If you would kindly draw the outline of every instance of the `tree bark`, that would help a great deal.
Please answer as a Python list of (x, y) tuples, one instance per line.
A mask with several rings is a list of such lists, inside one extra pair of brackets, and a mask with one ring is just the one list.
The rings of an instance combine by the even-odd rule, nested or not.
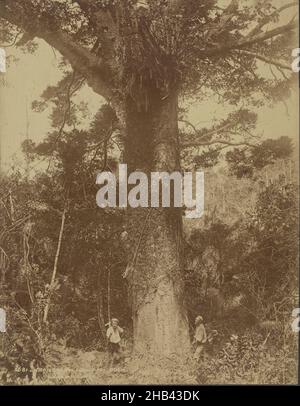
[[(132, 305), (132, 310), (134, 337), (134, 347), (136, 351), (157, 356), (188, 355), (190, 345), (187, 316), (183, 299), (182, 262), (182, 214), (180, 209), (172, 208), (128, 208), (128, 225), (130, 252), (129, 263), (135, 257), (128, 274), (130, 300)], [(154, 91), (148, 99), (147, 109), (137, 110), (136, 103), (129, 98), (126, 104), (126, 127), (125, 158), (129, 171), (140, 170), (148, 174), (148, 180), (151, 171), (159, 171), (172, 172), (180, 169), (178, 133), (177, 100), (177, 94), (170, 95), (164, 100)], [(135, 249), (140, 239), (139, 251), (136, 255)]]

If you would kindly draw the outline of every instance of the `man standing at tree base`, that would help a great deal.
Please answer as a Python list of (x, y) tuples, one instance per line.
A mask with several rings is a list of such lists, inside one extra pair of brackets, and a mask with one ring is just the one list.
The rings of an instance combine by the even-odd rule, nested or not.
[(195, 347), (196, 347), (194, 355), (194, 359), (198, 361), (199, 360), (204, 348), (204, 345), (207, 341), (207, 336), (205, 327), (203, 323), (203, 319), (200, 315), (196, 317), (195, 322), (195, 332), (194, 339)]
[(121, 347), (120, 349), (121, 335), (124, 330), (118, 325), (119, 323), (118, 319), (114, 318), (110, 321), (110, 325), (106, 333), (108, 341), (108, 349), (110, 356), (109, 366), (114, 365), (115, 361), (119, 361), (120, 357), (120, 353)]

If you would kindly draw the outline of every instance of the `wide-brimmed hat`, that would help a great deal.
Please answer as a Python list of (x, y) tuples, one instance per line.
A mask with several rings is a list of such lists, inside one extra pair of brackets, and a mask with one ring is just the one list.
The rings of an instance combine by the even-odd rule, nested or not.
[(197, 324), (201, 322), (203, 322), (203, 317), (199, 315), (200, 316), (197, 316), (195, 320), (195, 324)]

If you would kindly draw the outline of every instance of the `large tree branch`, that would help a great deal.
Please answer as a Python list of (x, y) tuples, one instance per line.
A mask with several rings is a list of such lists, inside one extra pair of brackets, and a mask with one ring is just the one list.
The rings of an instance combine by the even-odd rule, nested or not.
[(104, 97), (108, 101), (113, 103), (118, 100), (115, 91), (114, 80), (117, 74), (111, 70), (111, 67), (105, 58), (101, 58), (93, 54), (91, 51), (74, 41), (71, 35), (61, 30), (51, 30), (41, 21), (34, 21), (34, 24), (23, 17), (18, 15), (14, 10), (12, 2), (1, 1), (0, 4), (0, 17), (23, 30), (31, 38), (38, 38), (42, 39), (61, 53), (61, 55), (67, 59), (73, 68), (85, 77), (89, 86), (97, 93)]
[(232, 0), (228, 6), (223, 12), (217, 24), (213, 25), (213, 27), (209, 30), (207, 35), (205, 36), (205, 40), (207, 41), (216, 34), (220, 34), (225, 29), (227, 24), (232, 18), (235, 14), (238, 8), (238, 0)]
[(235, 126), (235, 123), (231, 122), (225, 124), (213, 129), (209, 131), (202, 132), (198, 130), (197, 129), (192, 123), (187, 120), (180, 119), (179, 121), (187, 125), (192, 128), (196, 135), (200, 138), (206, 138), (206, 139), (218, 134), (218, 133), (227, 131)]
[(264, 17), (259, 24), (256, 25), (249, 34), (249, 36), (252, 36), (258, 34), (264, 26), (273, 20), (274, 18), (285, 10), (292, 7), (298, 6), (298, 1), (296, 1), (284, 5), (277, 9), (272, 13), (271, 14)]
[(238, 41), (231, 43), (227, 44), (223, 44), (219, 46), (213, 48), (201, 50), (200, 53), (203, 57), (203, 58), (220, 55), (232, 50), (241, 49), (245, 48), (258, 43), (261, 43), (267, 40), (275, 37), (282, 34), (292, 31), (298, 27), (298, 21), (292, 21), (282, 26), (280, 26), (269, 31), (258, 34), (254, 36), (248, 36)]
[(247, 55), (252, 56), (258, 59), (271, 65), (277, 66), (277, 67), (291, 71), (291, 66), (282, 62), (267, 57), (256, 52), (254, 52), (246, 50), (240, 50), (241, 53)]
[(257, 145), (246, 142), (240, 142), (236, 143), (224, 140), (218, 140), (207, 142), (203, 142), (195, 140), (195, 141), (181, 143), (181, 147), (184, 148), (199, 147), (204, 146), (202, 147), (216, 145), (220, 144), (229, 147), (246, 146), (252, 148), (256, 148), (256, 146)]
[(92, 54), (90, 51), (74, 42), (69, 35), (60, 31), (61, 32), (47, 33), (42, 33), (35, 35), (44, 40), (60, 52), (70, 63), (74, 69), (86, 77), (88, 84), (92, 87), (94, 91), (102, 96), (109, 101), (113, 99), (113, 88), (112, 77), (110, 76), (112, 73), (109, 68), (102, 59)]
[(91, 22), (92, 22), (96, 31), (100, 31), (102, 36), (105, 32), (110, 31), (115, 32), (118, 28), (116, 22), (116, 16), (117, 4), (110, 3), (112, 4), (107, 6), (105, 9), (95, 6), (95, 0), (72, 0), (73, 3), (77, 3), (80, 8)]
[(242, 140), (236, 143), (231, 140), (232, 136), (240, 135), (242, 138), (246, 134), (254, 138), (250, 131), (255, 125), (257, 116), (253, 113), (252, 113), (247, 110), (241, 109), (230, 114), (227, 119), (223, 120), (220, 124), (209, 130), (206, 129), (198, 130), (193, 124), (186, 120), (178, 120), (181, 122), (192, 128), (196, 136), (186, 141), (182, 139), (181, 146), (184, 148), (188, 148), (198, 146), (224, 145), (227, 146), (241, 146), (241, 145), (254, 147), (255, 145), (246, 140)]

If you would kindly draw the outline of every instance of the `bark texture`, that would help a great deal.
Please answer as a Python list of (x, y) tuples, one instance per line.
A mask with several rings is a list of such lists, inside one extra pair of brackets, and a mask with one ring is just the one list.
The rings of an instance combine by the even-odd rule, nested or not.
[[(139, 250), (128, 274), (130, 298), (132, 306), (135, 350), (150, 354), (164, 356), (188, 354), (190, 345), (189, 338), (187, 317), (183, 300), (182, 263), (181, 247), (182, 233), (182, 223), (181, 210), (172, 208), (139, 208), (128, 210), (128, 228), (131, 254), (128, 260), (131, 261), (139, 237), (141, 241)], [(149, 175), (151, 171), (159, 171), (172, 172), (180, 169), (178, 142), (177, 96), (173, 94), (162, 100), (158, 93), (154, 92), (150, 96), (147, 110), (137, 111), (136, 103), (129, 99), (126, 105), (126, 147), (125, 161), (131, 170), (142, 170)]]

